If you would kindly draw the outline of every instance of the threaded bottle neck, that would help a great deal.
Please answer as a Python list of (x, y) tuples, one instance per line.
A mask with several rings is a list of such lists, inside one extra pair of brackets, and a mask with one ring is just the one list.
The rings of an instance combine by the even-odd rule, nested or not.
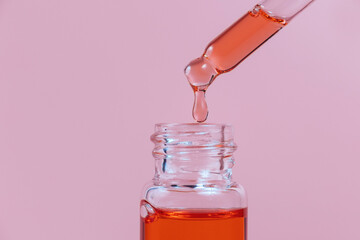
[(151, 136), (151, 140), (155, 143), (155, 147), (153, 151), (153, 155), (155, 159), (155, 182), (159, 184), (168, 184), (173, 185), (182, 184), (188, 184), (193, 185), (214, 183), (215, 182), (228, 184), (231, 180), (231, 176), (234, 160), (232, 155), (236, 148), (233, 137), (231, 126), (220, 124), (157, 124), (155, 127), (155, 133)]

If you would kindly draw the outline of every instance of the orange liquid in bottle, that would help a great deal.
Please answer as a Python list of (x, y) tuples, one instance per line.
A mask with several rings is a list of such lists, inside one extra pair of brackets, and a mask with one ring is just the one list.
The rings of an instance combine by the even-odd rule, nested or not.
[(155, 212), (151, 215), (141, 219), (141, 240), (206, 240), (246, 240), (246, 225), (247, 209), (221, 210), (191, 209), (193, 210), (166, 210), (153, 208)]
[(287, 24), (286, 20), (270, 16), (267, 12), (262, 9), (258, 4), (253, 10), (249, 12), (212, 41), (207, 47), (201, 58), (194, 59), (185, 69), (185, 74), (194, 91), (195, 97), (193, 111), (193, 117), (198, 122), (204, 122), (208, 114), (208, 110), (205, 98), (205, 94), (207, 89), (217, 76), (221, 74), (232, 70), (248, 56), (282, 28)]

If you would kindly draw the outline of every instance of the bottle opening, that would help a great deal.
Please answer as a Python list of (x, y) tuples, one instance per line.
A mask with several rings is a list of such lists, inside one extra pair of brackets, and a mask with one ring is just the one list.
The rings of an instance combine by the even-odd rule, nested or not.
[(231, 169), (234, 164), (233, 153), (236, 149), (236, 145), (234, 141), (232, 127), (226, 124), (213, 124), (205, 123), (201, 124), (191, 123), (163, 123), (155, 125), (155, 133), (151, 136), (151, 140), (155, 143), (153, 154), (156, 164), (156, 170), (155, 179), (166, 180), (172, 184), (177, 184), (186, 180), (197, 183), (209, 182), (211, 180), (230, 180), (231, 176)]
[(229, 148), (235, 151), (236, 145), (234, 142), (232, 126), (227, 124), (197, 123), (160, 123), (155, 125), (155, 133), (151, 136), (151, 140), (155, 143), (155, 152), (156, 147), (160, 147), (187, 148), (196, 148), (200, 149), (205, 148)]

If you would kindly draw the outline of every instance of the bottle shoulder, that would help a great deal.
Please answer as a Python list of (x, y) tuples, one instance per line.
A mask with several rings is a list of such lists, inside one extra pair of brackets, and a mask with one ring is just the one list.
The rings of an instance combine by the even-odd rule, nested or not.
[(219, 209), (238, 209), (247, 207), (247, 195), (245, 189), (242, 185), (235, 183), (236, 182), (226, 185), (219, 184), (191, 185), (159, 185), (151, 182), (144, 187), (142, 195), (142, 199), (145, 200), (155, 207), (160, 208), (170, 208), (193, 209), (205, 208), (212, 209), (214, 208)]

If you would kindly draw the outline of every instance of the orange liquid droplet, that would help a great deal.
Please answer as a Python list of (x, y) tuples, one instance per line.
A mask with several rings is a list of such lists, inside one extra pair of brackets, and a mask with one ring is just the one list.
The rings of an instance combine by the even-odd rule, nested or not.
[(208, 109), (207, 104), (205, 99), (205, 95), (207, 88), (212, 82), (216, 77), (218, 73), (214, 66), (213, 66), (209, 60), (204, 57), (202, 57), (194, 60), (187, 66), (185, 70), (185, 74), (188, 80), (194, 91), (193, 118), (198, 122), (203, 122), (207, 119), (208, 113)]
[(194, 94), (194, 103), (193, 110), (192, 115), (193, 113), (193, 118), (198, 122), (204, 122), (207, 118), (208, 114), (208, 110), (207, 103), (205, 97), (206, 90), (201, 91), (201, 90), (199, 91), (195, 91)]

